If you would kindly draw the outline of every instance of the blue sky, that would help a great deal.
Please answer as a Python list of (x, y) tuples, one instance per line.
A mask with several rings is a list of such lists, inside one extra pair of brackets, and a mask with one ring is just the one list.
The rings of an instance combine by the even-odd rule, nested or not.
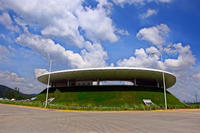
[[(12, 87), (19, 87), (23, 93), (39, 93), (45, 86), (37, 81), (36, 76), (48, 70), (48, 54), (53, 61), (53, 70), (57, 70), (77, 68), (84, 68), (114, 66), (143, 67), (162, 69), (174, 73), (177, 77), (177, 82), (175, 86), (168, 90), (183, 101), (195, 101), (195, 95), (200, 95), (200, 63), (199, 44), (200, 19), (199, 8), (200, 2), (197, 0), (189, 1), (191, 0), (98, 0), (90, 1), (76, 0), (72, 1), (64, 0), (56, 0), (52, 1), (46, 0), (35, 0), (31, 1), (27, 0), (8, 0), (6, 1), (0, 0), (0, 83)], [(165, 61), (161, 61), (161, 52)]]

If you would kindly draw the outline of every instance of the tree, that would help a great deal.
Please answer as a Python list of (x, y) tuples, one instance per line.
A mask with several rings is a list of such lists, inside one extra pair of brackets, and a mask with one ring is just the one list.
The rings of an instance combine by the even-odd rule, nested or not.
[(15, 98), (15, 92), (11, 90), (10, 91), (9, 89), (7, 98), (10, 99)]
[(196, 91), (195, 96), (195, 103), (198, 103), (198, 95)]

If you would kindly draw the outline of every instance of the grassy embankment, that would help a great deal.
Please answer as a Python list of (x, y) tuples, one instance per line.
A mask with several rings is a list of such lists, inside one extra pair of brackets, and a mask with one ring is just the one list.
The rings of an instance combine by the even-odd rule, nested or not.
[[(71, 87), (67, 89), (65, 88), (50, 89), (49, 97), (54, 97), (55, 99), (52, 103), (52, 105), (63, 105), (73, 107), (86, 107), (104, 109), (115, 109), (119, 110), (136, 109), (143, 110), (156, 109), (160, 109), (164, 108), (164, 100), (163, 89), (159, 88), (145, 87), (123, 86), (108, 86), (100, 87), (96, 86), (91, 87), (87, 86), (89, 87), (77, 87), (75, 88)], [(184, 108), (185, 105), (182, 103), (174, 96), (168, 92), (167, 93), (168, 108)], [(154, 104), (155, 105), (149, 106), (144, 105), (143, 100), (144, 99), (151, 99)], [(38, 95), (37, 100), (38, 101), (44, 101), (45, 99), (45, 91), (42, 92), (42, 93)]]
[[(64, 88), (50, 89), (49, 96), (49, 98), (54, 98), (56, 99), (47, 106), (50, 108), (62, 109), (83, 110), (148, 110), (163, 109), (164, 107), (164, 102), (163, 89), (158, 88), (144, 87), (122, 86), (105, 86), (103, 87), (78, 87), (74, 88), (72, 87), (68, 88)], [(23, 105), (32, 106), (38, 106), (42, 107), (44, 106), (45, 96), (45, 89), (42, 93), (37, 96), (37, 100), (33, 101), (34, 102), (16, 101), (7, 101), (7, 103)], [(168, 92), (167, 93), (168, 108), (199, 108), (200, 106), (187, 106), (182, 103), (174, 96)], [(154, 104), (155, 105), (148, 106), (144, 105), (143, 100), (144, 99), (151, 99)], [(6, 103), (5, 100), (4, 103)]]

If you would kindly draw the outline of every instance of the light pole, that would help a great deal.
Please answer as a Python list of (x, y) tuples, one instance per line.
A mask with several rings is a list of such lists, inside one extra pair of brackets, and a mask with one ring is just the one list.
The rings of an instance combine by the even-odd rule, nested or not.
[(48, 96), (50, 84), (50, 76), (52, 63), (52, 61), (49, 57), (49, 73), (48, 78), (47, 91), (46, 95), (45, 108), (47, 108), (48, 100)]
[[(165, 75), (164, 71), (162, 71), (162, 75), (163, 85), (164, 96), (165, 108), (167, 111), (167, 102), (166, 89)], [(164, 65), (163, 53), (163, 50), (160, 50), (161, 62), (163, 62)], [(166, 48), (169, 49), (173, 47), (171, 45)], [(156, 53), (152, 53), (150, 54), (154, 54)]]
[[(163, 84), (164, 94), (165, 108), (167, 111), (167, 99), (166, 92), (166, 88), (165, 75), (164, 70), (162, 73)], [(163, 56), (161, 52), (161, 60), (164, 64)]]

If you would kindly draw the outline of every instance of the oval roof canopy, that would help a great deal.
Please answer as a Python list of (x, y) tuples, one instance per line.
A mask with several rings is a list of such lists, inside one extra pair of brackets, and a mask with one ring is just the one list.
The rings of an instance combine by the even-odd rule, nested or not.
[[(146, 80), (157, 81), (162, 82), (162, 73), (164, 72), (165, 76), (166, 84), (166, 88), (168, 88), (172, 86), (176, 83), (176, 77), (172, 73), (164, 71), (155, 69), (142, 68), (130, 67), (106, 67), (102, 68), (94, 68), (78, 69), (64, 70), (60, 71), (50, 72), (51, 77), (50, 78), (50, 82), (54, 82), (71, 80), (94, 81), (98, 80), (101, 81), (119, 81), (132, 81), (135, 79)], [(49, 73), (45, 73), (37, 77), (40, 82), (47, 84), (48, 81), (48, 77)]]

